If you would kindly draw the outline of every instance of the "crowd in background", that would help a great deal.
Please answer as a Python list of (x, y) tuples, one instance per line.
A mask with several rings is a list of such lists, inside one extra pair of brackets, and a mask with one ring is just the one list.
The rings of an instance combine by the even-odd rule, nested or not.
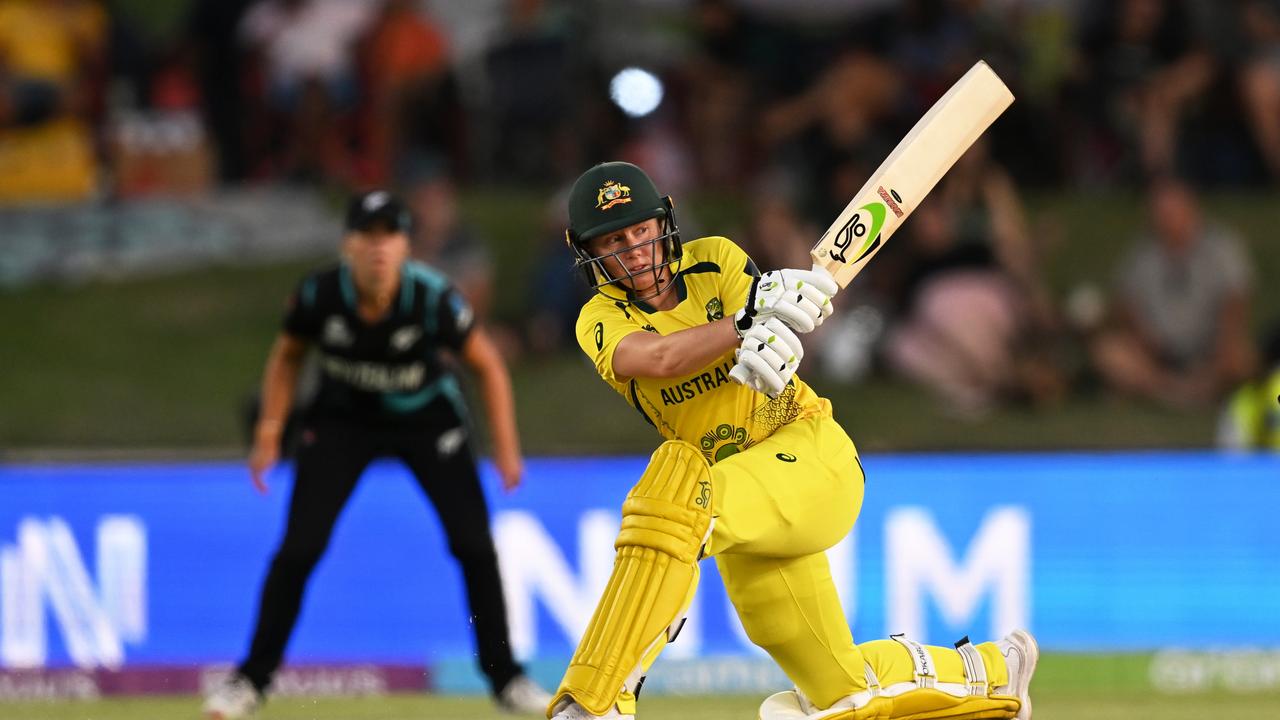
[[(978, 58), (987, 59), (1019, 100), (915, 214), (896, 252), (884, 254), (819, 344), (812, 369), (851, 380), (875, 366), (929, 386), (960, 416), (980, 415), (997, 402), (1054, 405), (1084, 375), (1115, 390), (1179, 407), (1208, 407), (1264, 369), (1249, 333), (1252, 266), (1238, 238), (1199, 213), (1199, 188), (1272, 187), (1280, 177), (1280, 1), (1167, 0), (816, 2), (697, 0), (624, 4), (544, 0), (487, 0), (462, 3), (389, 0), (188, 0), (166, 34), (144, 30), (149, 3), (89, 0), (0, 0), (0, 204), (151, 192), (203, 192), (222, 184), (293, 183), (320, 188), (396, 187), (416, 211), (415, 253), (452, 273), (484, 314), (492, 296), (492, 264), (486, 244), (460, 220), (457, 189), (475, 184), (545, 187), (551, 208), (529, 242), (543, 245), (564, 226), (557, 192), (594, 161), (625, 158), (644, 167), (674, 197), (710, 189), (742, 199), (750, 220), (737, 236), (764, 268), (805, 265), (808, 246), (925, 109)], [(1121, 269), (1106, 314), (1083, 299), (1065, 313), (1047, 290), (1018, 188), (1143, 189), (1152, 219)], [(550, 248), (526, 325), (512, 332), (509, 346), (542, 353), (566, 346), (581, 291)], [(609, 80), (628, 65), (644, 66), (662, 79), (665, 99), (651, 115), (631, 118), (609, 99)], [(1083, 349), (1073, 361), (1067, 338)]]

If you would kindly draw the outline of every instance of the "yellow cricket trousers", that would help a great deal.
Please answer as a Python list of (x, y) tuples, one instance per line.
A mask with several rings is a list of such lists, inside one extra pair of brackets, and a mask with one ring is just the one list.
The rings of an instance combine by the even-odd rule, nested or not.
[[(802, 692), (821, 709), (867, 687), (864, 663), (872, 668), (882, 686), (912, 681), (914, 665), (905, 647), (890, 639), (855, 645), (830, 573), (825, 551), (849, 534), (860, 512), (864, 493), (864, 475), (852, 440), (831, 417), (811, 417), (787, 424), (763, 441), (712, 466), (714, 527), (707, 552), (714, 557), (730, 598), (751, 641), (767, 651)], [(965, 683), (963, 663), (957, 650), (930, 646), (939, 682)], [(988, 677), (994, 687), (1009, 682), (1003, 658), (991, 642), (976, 646), (986, 662)]]

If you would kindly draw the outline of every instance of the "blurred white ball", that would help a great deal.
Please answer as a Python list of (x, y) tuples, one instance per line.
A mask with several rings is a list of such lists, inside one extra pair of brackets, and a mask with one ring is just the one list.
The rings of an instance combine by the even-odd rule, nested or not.
[(664, 90), (661, 82), (652, 72), (636, 67), (630, 67), (622, 70), (613, 77), (610, 83), (610, 95), (615, 104), (631, 117), (642, 117), (654, 111), (661, 102)]

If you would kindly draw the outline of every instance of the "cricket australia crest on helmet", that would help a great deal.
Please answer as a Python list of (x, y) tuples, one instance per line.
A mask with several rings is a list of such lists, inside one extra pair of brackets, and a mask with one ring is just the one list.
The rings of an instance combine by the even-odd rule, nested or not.
[(596, 209), (607, 210), (617, 205), (631, 203), (631, 188), (614, 180), (608, 180), (598, 189)]

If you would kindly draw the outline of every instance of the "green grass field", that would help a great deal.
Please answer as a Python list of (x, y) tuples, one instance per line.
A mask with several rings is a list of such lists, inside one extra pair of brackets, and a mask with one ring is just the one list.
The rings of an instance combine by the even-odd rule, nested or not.
[[(1231, 695), (1222, 693), (1155, 696), (1135, 692), (1088, 695), (1077, 693), (1045, 692), (1034, 695), (1035, 720), (1206, 720), (1211, 718), (1250, 720), (1276, 717), (1280, 710), (1280, 697), (1260, 695)], [(272, 702), (256, 717), (260, 720), (496, 720), (515, 717), (497, 712), (487, 700), (479, 697), (400, 695), (376, 698), (279, 699)], [(199, 699), (192, 697), (118, 699), (87, 702), (0, 704), (0, 717), (16, 720), (176, 720), (199, 718)], [(643, 699), (638, 717), (647, 720), (754, 720), (760, 697), (735, 695), (712, 697), (657, 697)]]
[[(1228, 679), (1222, 670), (1241, 660), (1246, 665), (1267, 665), (1273, 656), (1266, 653), (1214, 664), (1210, 659), (1200, 666), (1208, 672), (1194, 679), (1202, 690), (1194, 692), (1156, 691), (1150, 678), (1153, 656), (1145, 654), (1098, 654), (1048, 653), (1042, 657), (1032, 686), (1036, 720), (1257, 720), (1280, 717), (1280, 682), (1263, 683), (1270, 690), (1247, 693), (1228, 693), (1224, 688)], [(405, 694), (386, 697), (344, 698), (274, 697), (258, 716), (259, 720), (414, 720), (432, 718), (455, 720), (484, 720), (514, 717), (497, 712), (485, 696)], [(0, 703), (0, 719), (22, 720), (199, 720), (200, 699), (188, 695), (150, 698), (115, 698), (81, 702)], [(639, 717), (648, 720), (752, 720), (764, 694), (701, 696), (650, 695), (642, 696)], [(653, 669), (655, 680), (663, 672), (661, 661)]]

